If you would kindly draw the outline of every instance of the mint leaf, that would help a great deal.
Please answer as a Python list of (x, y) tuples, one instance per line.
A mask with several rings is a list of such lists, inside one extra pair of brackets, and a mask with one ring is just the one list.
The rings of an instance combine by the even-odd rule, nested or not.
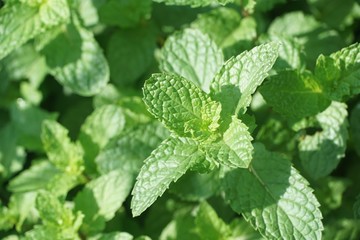
[(48, 120), (43, 121), (41, 137), (43, 144), (44, 148), (51, 163), (52, 163), (58, 168), (66, 172), (74, 174), (79, 174), (82, 170), (82, 162), (83, 152), (82, 148), (78, 145), (71, 142), (68, 136), (68, 131), (62, 126), (58, 123), (54, 121)]
[(296, 38), (297, 40), (304, 48), (308, 62), (310, 66), (314, 63), (319, 55), (322, 54), (326, 55), (338, 50), (340, 48), (344, 46), (344, 41), (340, 34), (334, 30), (330, 28), (325, 24), (317, 21), (314, 16), (305, 14), (299, 11), (290, 12), (286, 14), (275, 19), (271, 24), (268, 30), (270, 35), (287, 35)]
[(72, 22), (61, 28), (57, 28), (55, 32), (51, 32), (53, 38), (41, 51), (44, 55), (51, 74), (64, 86), (69, 88), (76, 93), (85, 96), (90, 96), (96, 94), (106, 85), (109, 80), (109, 68), (102, 51), (91, 32), (81, 26), (78, 19), (74, 16), (72, 16)]
[(291, 165), (289, 161), (283, 158), (280, 154), (269, 152), (260, 144), (256, 144), (252, 163), (250, 169), (237, 169), (226, 174), (224, 183), (226, 195), (226, 199), (230, 200), (230, 206), (238, 213), (243, 215), (247, 221), (267, 239), (321, 239), (321, 232), (323, 228), (321, 221), (322, 216), (319, 208), (319, 204), (307, 182)]
[(33, 106), (22, 99), (18, 99), (11, 109), (11, 118), (15, 128), (18, 133), (18, 143), (30, 150), (43, 151), (40, 135), (42, 123), (46, 120), (54, 120), (57, 118), (57, 114), (47, 112), (38, 107)]
[(36, 207), (43, 222), (46, 225), (62, 226), (67, 227), (72, 225), (73, 217), (71, 210), (71, 209), (67, 208), (64, 206), (62, 204), (57, 198), (50, 193), (45, 191), (40, 191), (37, 196), (36, 201)]
[(133, 29), (121, 29), (113, 33), (109, 40), (106, 51), (110, 69), (111, 78), (116, 85), (121, 86), (127, 86), (135, 84), (150, 66), (153, 61), (156, 47), (156, 30), (154, 26), (150, 25), (149, 26)]
[(209, 12), (204, 13), (199, 15), (197, 19), (193, 22), (190, 27), (198, 29), (204, 33), (208, 34), (211, 38), (216, 44), (218, 46), (223, 49), (224, 54), (226, 59), (227, 59), (236, 54), (252, 47), (252, 42), (257, 36), (256, 28), (257, 26), (256, 22), (253, 18), (249, 17), (241, 18), (239, 12), (234, 9), (228, 8), (222, 7), (224, 8), (216, 8)]
[(152, 0), (131, 0), (133, 1), (125, 0), (109, 0), (103, 5), (99, 9), (99, 17), (101, 22), (110, 25), (115, 25), (124, 28), (130, 27), (134, 27), (142, 21), (147, 20), (150, 16), (151, 12), (151, 8)]
[(100, 149), (104, 147), (110, 139), (118, 135), (123, 131), (125, 124), (125, 117), (122, 108), (115, 105), (105, 105), (94, 110), (91, 115), (87, 117), (87, 118), (81, 127), (80, 140), (84, 139), (88, 139), (95, 145)]
[(268, 104), (274, 108), (274, 110), (282, 114), (290, 121), (296, 121), (308, 116), (312, 116), (326, 109), (330, 105), (331, 101), (327, 99), (321, 87), (317, 82), (315, 77), (309, 72), (299, 73), (295, 71), (283, 71), (269, 78), (269, 80), (259, 89), (262, 95)]
[(16, 3), (6, 3), (4, 7), (0, 11), (0, 60), (11, 52), (39, 34), (44, 32), (63, 23), (67, 22), (70, 14), (68, 4), (66, 0), (50, 0), (39, 4), (28, 4), (17, 1)]
[(110, 139), (120, 134), (124, 130), (125, 124), (125, 115), (121, 107), (114, 105), (103, 105), (93, 111), (91, 115), (87, 117), (81, 128), (80, 134), (78, 138), (84, 150), (84, 158), (86, 170), (89, 173), (96, 173), (96, 166), (94, 161), (96, 157), (99, 153), (101, 149), (103, 149)]
[[(336, 92), (339, 91), (346, 97), (350, 97), (360, 93), (360, 85), (359, 81), (360, 69), (360, 43), (356, 43), (344, 48), (339, 51), (332, 54), (330, 56), (335, 62), (335, 66), (339, 69), (341, 74), (340, 79), (334, 79), (335, 81), (333, 84)], [(349, 90), (347, 92), (342, 92), (344, 88)]]
[(175, 182), (195, 163), (205, 158), (204, 154), (198, 150), (197, 142), (187, 138), (175, 138), (171, 137), (166, 140), (156, 149), (152, 152), (150, 157), (146, 159), (143, 166), (140, 171), (132, 193), (133, 196), (131, 206), (133, 216), (138, 216), (150, 206), (158, 197), (162, 195), (169, 186), (171, 182)]
[(27, 192), (36, 190), (41, 189), (45, 189), (49, 181), (56, 175), (61, 172), (50, 163), (46, 161), (41, 162), (33, 165), (28, 169), (22, 172), (22, 173), (11, 180), (8, 186), (8, 190), (12, 192)]
[(198, 234), (200, 235), (202, 239), (217, 240), (226, 239), (230, 239), (231, 233), (232, 233), (230, 227), (226, 225), (226, 223), (220, 218), (218, 216), (214, 209), (207, 203), (206, 202), (202, 202), (199, 207), (195, 220), (196, 225)]
[(6, 179), (11, 176), (22, 168), (25, 161), (26, 153), (24, 148), (17, 144), (18, 138), (14, 124), (8, 124), (0, 130), (0, 174), (1, 178)]
[(272, 67), (278, 55), (278, 44), (274, 43), (268, 43), (256, 47), (250, 50), (242, 53), (236, 57), (231, 58), (227, 61), (216, 75), (211, 84), (211, 94), (215, 99), (220, 101), (224, 110), (223, 111), (222, 115), (236, 115), (241, 112), (244, 113), (251, 102), (251, 96), (263, 81)]
[(171, 185), (170, 192), (174, 194), (179, 198), (186, 201), (201, 201), (207, 199), (212, 196), (216, 194), (220, 186), (219, 181), (220, 175), (219, 171), (214, 170), (208, 173), (201, 173), (192, 171), (188, 172), (184, 175), (175, 183)]
[(143, 162), (159, 144), (169, 136), (168, 132), (157, 120), (146, 124), (140, 124), (124, 132), (108, 143), (95, 159), (99, 173), (105, 174), (115, 169), (120, 169), (129, 173), (137, 174), (141, 167)]
[[(353, 109), (351, 113), (350, 120), (350, 129), (349, 131), (353, 140), (354, 144), (359, 143), (360, 141), (360, 124), (358, 124), (360, 121), (360, 104), (358, 103)], [(356, 153), (357, 151), (358, 156), (360, 156), (360, 149), (356, 147), (355, 148)]]
[(330, 174), (337, 166), (342, 158), (344, 157), (346, 148), (346, 143), (348, 139), (348, 133), (347, 126), (348, 128), (346, 104), (334, 102), (325, 111), (317, 115), (316, 118), (322, 130), (312, 135), (306, 136), (300, 140), (299, 147), (301, 162), (304, 168), (310, 176), (316, 179)]
[(83, 221), (82, 230), (88, 233), (92, 233), (101, 231), (104, 224), (98, 224), (101, 222), (110, 220), (114, 217), (115, 213), (121, 206), (130, 192), (133, 182), (133, 176), (126, 172), (119, 170), (114, 170), (95, 179), (86, 184), (84, 189), (81, 190), (76, 196), (74, 201), (75, 203), (75, 209), (82, 212), (85, 216)]
[(211, 158), (220, 163), (233, 168), (247, 168), (251, 162), (252, 156), (253, 147), (251, 143), (252, 139), (247, 126), (238, 119), (236, 117), (232, 117), (232, 121), (229, 126), (229, 127), (224, 133), (222, 139), (214, 143), (205, 148), (205, 151), (209, 154)]
[(168, 38), (161, 52), (160, 68), (164, 71), (177, 74), (194, 83), (206, 92), (209, 92), (210, 82), (223, 63), (223, 56), (221, 50), (216, 45), (208, 36), (197, 30), (193, 29), (185, 29), (184, 31), (174, 34)]
[(219, 126), (218, 121), (220, 117), (221, 106), (218, 102), (212, 101), (208, 95), (192, 83), (179, 76), (166, 73), (162, 73), (160, 74), (153, 74), (151, 78), (146, 81), (144, 87), (144, 101), (150, 112), (171, 130), (180, 136), (205, 139), (213, 133)]
[(156, 2), (163, 2), (168, 5), (189, 5), (193, 7), (207, 6), (212, 4), (215, 3), (219, 3), (223, 5), (227, 4), (228, 3), (236, 1), (234, 0), (153, 0)]

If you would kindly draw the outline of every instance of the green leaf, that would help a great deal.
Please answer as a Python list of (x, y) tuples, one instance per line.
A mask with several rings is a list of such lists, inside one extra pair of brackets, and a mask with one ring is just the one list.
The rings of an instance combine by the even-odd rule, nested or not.
[(126, 172), (134, 174), (138, 174), (143, 162), (159, 144), (169, 136), (168, 132), (157, 120), (146, 124), (140, 124), (119, 135), (109, 142), (96, 158), (96, 162), (99, 173), (105, 174), (116, 169), (120, 169)]
[(128, 233), (124, 232), (114, 232), (110, 233), (102, 234), (100, 235), (102, 236), (93, 240), (132, 240), (134, 239), (132, 235)]
[(236, 115), (240, 112), (245, 112), (251, 101), (251, 96), (261, 84), (274, 64), (278, 56), (278, 43), (268, 43), (256, 47), (249, 51), (246, 51), (235, 57), (230, 58), (216, 75), (211, 86), (211, 93), (214, 98), (222, 103), (223, 110), (222, 115)]
[(303, 46), (305, 51), (309, 66), (313, 66), (317, 58), (321, 53), (326, 55), (338, 50), (340, 48), (344, 46), (344, 39), (340, 36), (338, 32), (329, 28), (326, 24), (318, 22), (312, 15), (305, 15), (303, 12), (297, 11), (293, 12), (286, 13), (286, 14), (275, 19), (271, 24), (268, 30), (270, 35), (286, 35), (296, 37), (297, 41)]
[(10, 181), (8, 186), (8, 190), (12, 192), (25, 192), (32, 191), (40, 189), (45, 189), (49, 181), (56, 175), (61, 172), (50, 163), (46, 161), (41, 162), (33, 165), (28, 169), (22, 172)]
[(83, 152), (82, 148), (78, 145), (71, 142), (68, 136), (68, 131), (61, 125), (55, 121), (46, 120), (43, 122), (42, 129), (41, 137), (43, 144), (44, 148), (51, 163), (52, 163), (58, 168), (66, 172), (71, 173), (75, 175), (81, 173), (82, 170)]
[(161, 52), (160, 68), (166, 72), (177, 74), (192, 82), (201, 88), (206, 92), (209, 92), (210, 83), (216, 73), (220, 68), (223, 63), (223, 56), (221, 50), (216, 45), (208, 36), (197, 30), (193, 29), (185, 29), (184, 31), (175, 34), (168, 38)]
[(16, 133), (16, 129), (14, 124), (7, 124), (4, 128), (0, 129), (0, 176), (5, 179), (9, 178), (11, 176), (18, 171), (21, 170), (25, 161), (25, 155), (26, 157), (25, 149), (17, 144), (18, 138)]
[(142, 21), (146, 20), (150, 17), (152, 0), (109, 0), (103, 5), (99, 9), (99, 13), (100, 21), (108, 25), (114, 25), (118, 26), (122, 28), (134, 27)]
[(78, 19), (77, 20), (74, 15), (72, 18), (72, 22), (61, 28), (59, 28), (52, 32), (52, 39), (41, 51), (45, 56), (50, 72), (55, 78), (60, 83), (64, 86), (69, 88), (77, 94), (85, 96), (90, 96), (96, 94), (106, 85), (109, 80), (109, 68), (106, 60), (100, 47), (96, 41), (92, 33), (81, 26)]
[(174, 194), (179, 198), (186, 201), (201, 201), (207, 199), (212, 196), (216, 194), (220, 187), (219, 180), (219, 175), (220, 175), (218, 171), (212, 171), (208, 173), (202, 173), (191, 171), (184, 175), (175, 183), (171, 185), (170, 192)]
[(86, 170), (89, 174), (96, 172), (95, 158), (108, 142), (109, 140), (118, 135), (124, 130), (125, 124), (125, 115), (121, 107), (114, 105), (104, 105), (98, 108), (97, 108), (87, 117), (85, 121), (81, 127), (79, 138), (78, 138), (84, 150), (84, 158)]
[(128, 86), (134, 85), (150, 66), (154, 59), (154, 54), (156, 47), (156, 31), (153, 25), (134, 29), (118, 29), (110, 38), (107, 47), (107, 58), (109, 63), (111, 78), (116, 85), (121, 86)]
[(325, 226), (324, 236), (323, 240), (341, 240), (358, 239), (360, 236), (360, 221), (349, 218), (337, 218), (336, 221), (332, 221), (326, 225)]
[(171, 130), (180, 136), (206, 139), (217, 130), (218, 126), (219, 126), (218, 121), (220, 117), (221, 106), (218, 102), (212, 101), (208, 95), (199, 88), (189, 81), (179, 76), (166, 73), (160, 74), (153, 74), (151, 78), (146, 81), (144, 87), (144, 103), (148, 106), (148, 110)]
[(226, 59), (247, 49), (251, 48), (252, 42), (257, 36), (256, 28), (257, 26), (256, 20), (250, 17), (241, 18), (239, 12), (234, 9), (228, 8), (222, 7), (224, 8), (216, 8), (209, 12), (204, 13), (199, 15), (197, 19), (193, 22), (190, 27), (198, 29), (204, 33), (208, 34), (213, 41), (221, 48), (222, 48)]
[(360, 149), (356, 144), (360, 142), (360, 123), (359, 125), (360, 119), (360, 103), (358, 103), (353, 109), (351, 113), (350, 120), (350, 129), (349, 131), (353, 140), (354, 149), (357, 153), (359, 157), (360, 155)]
[(115, 213), (122, 205), (128, 195), (129, 194), (133, 184), (133, 178), (132, 174), (119, 170), (114, 170), (91, 181), (85, 185), (85, 188), (80, 191), (76, 196), (74, 201), (76, 210), (81, 211), (84, 215), (84, 222), (82, 226), (82, 230), (88, 233), (94, 233), (102, 230), (100, 222), (109, 221), (114, 217)]
[(89, 138), (92, 143), (101, 149), (107, 144), (110, 139), (118, 135), (123, 131), (125, 124), (125, 119), (124, 114), (121, 108), (115, 105), (105, 105), (101, 107), (94, 110), (90, 116), (88, 116), (81, 128), (81, 132), (79, 137), (81, 142), (81, 138)]
[(226, 195), (226, 199), (230, 201), (230, 206), (238, 213), (243, 215), (247, 221), (267, 239), (321, 239), (321, 232), (323, 228), (321, 221), (322, 216), (319, 208), (319, 204), (313, 193), (307, 181), (291, 166), (291, 162), (283, 158), (280, 154), (269, 152), (261, 145), (256, 144), (252, 163), (250, 169), (239, 169), (231, 171), (226, 175), (224, 184)]
[(66, 0), (49, 0), (41, 4), (31, 6), (30, 4), (22, 3), (18, 1), (15, 3), (7, 3), (0, 11), (0, 60), (11, 52), (39, 34), (68, 21), (70, 13), (68, 5)]
[(223, 138), (216, 142), (212, 143), (205, 148), (206, 153), (213, 159), (218, 162), (232, 168), (247, 168), (252, 160), (252, 155), (253, 147), (251, 143), (253, 139), (250, 134), (247, 126), (238, 119), (236, 117), (232, 117), (232, 121), (227, 129), (223, 135)]
[[(360, 93), (360, 85), (359, 81), (360, 71), (360, 43), (355, 43), (336, 52), (330, 55), (333, 60), (334, 67), (340, 74), (340, 76), (337, 80), (338, 74), (334, 75), (332, 79), (332, 87), (329, 92), (330, 96), (332, 95), (336, 95), (336, 93), (340, 94), (344, 97), (348, 98)], [(330, 92), (335, 90), (335, 93)], [(325, 66), (331, 69), (329, 66)]]
[(304, 70), (306, 65), (305, 58), (305, 54), (301, 45), (292, 37), (291, 37), (284, 35), (271, 35), (270, 37), (271, 41), (275, 41), (280, 43), (279, 48), (279, 56), (273, 67), (277, 72), (279, 72), (286, 69), (291, 69)]
[(285, 3), (287, 1), (285, 0), (256, 0), (255, 9), (258, 11), (268, 11), (274, 8), (277, 4), (281, 3)]
[(301, 139), (299, 145), (300, 157), (302, 165), (309, 175), (315, 179), (328, 175), (336, 168), (342, 158), (344, 157), (346, 148), (346, 143), (348, 139), (348, 133), (347, 126), (348, 128), (347, 116), (348, 116), (345, 103), (333, 102), (325, 111), (317, 115), (316, 118), (322, 130), (312, 135), (308, 135)]
[(28, 149), (38, 151), (43, 151), (43, 148), (40, 137), (42, 123), (46, 120), (54, 120), (58, 117), (56, 113), (50, 113), (45, 111), (38, 107), (32, 105), (26, 102), (22, 99), (18, 99), (11, 109), (11, 118), (15, 128), (18, 133), (18, 143)]
[(195, 221), (197, 229), (198, 234), (200, 235), (202, 239), (215, 240), (223, 240), (230, 239), (231, 233), (232, 233), (230, 227), (220, 218), (218, 216), (214, 209), (207, 203), (203, 201), (200, 205), (198, 212), (196, 216)]
[(228, 3), (236, 1), (234, 0), (154, 0), (152, 1), (158, 2), (162, 2), (168, 5), (189, 5), (192, 7), (197, 7), (206, 6), (210, 5), (214, 3), (219, 3), (223, 5), (227, 4)]
[(197, 142), (187, 138), (175, 138), (171, 137), (166, 140), (156, 149), (152, 152), (150, 157), (146, 159), (142, 168), (138, 176), (132, 193), (133, 197), (131, 203), (131, 207), (133, 216), (138, 216), (150, 206), (158, 197), (162, 195), (169, 186), (171, 182), (175, 182), (195, 163), (205, 158), (204, 154), (198, 150)]
[(309, 72), (298, 73), (297, 71), (290, 71), (292, 70), (280, 72), (280, 73), (269, 78), (269, 80), (260, 88), (260, 92), (268, 104), (274, 108), (274, 110), (280, 113), (288, 119), (288, 121), (296, 121), (308, 116), (312, 116), (326, 109), (331, 103), (331, 101), (327, 99), (321, 87), (317, 82), (315, 77)]
[(72, 226), (73, 221), (74, 217), (71, 210), (63, 205), (57, 198), (50, 193), (45, 191), (40, 191), (37, 196), (36, 201), (36, 207), (42, 220), (45, 225), (49, 225), (62, 227), (66, 228)]

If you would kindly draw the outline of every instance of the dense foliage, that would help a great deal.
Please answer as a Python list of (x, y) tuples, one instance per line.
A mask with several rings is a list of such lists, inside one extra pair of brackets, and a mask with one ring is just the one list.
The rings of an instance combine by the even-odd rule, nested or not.
[(61, 0), (0, 0), (0, 238), (5, 240), (28, 239), (90, 239), (95, 240), (164, 239), (322, 239), (341, 240), (360, 239), (360, 29), (360, 2), (352, 0)]

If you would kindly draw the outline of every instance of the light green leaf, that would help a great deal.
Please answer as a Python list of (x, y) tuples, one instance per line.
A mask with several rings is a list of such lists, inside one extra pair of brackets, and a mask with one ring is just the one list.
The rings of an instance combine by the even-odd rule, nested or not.
[(46, 161), (42, 161), (41, 163), (35, 164), (28, 169), (22, 172), (17, 176), (11, 180), (9, 184), (7, 189), (12, 192), (25, 192), (32, 191), (40, 189), (45, 189), (49, 181), (56, 175), (60, 173), (60, 170), (56, 169), (52, 164)]
[(171, 137), (166, 140), (156, 149), (152, 153), (150, 157), (146, 159), (144, 164), (138, 176), (132, 193), (133, 197), (131, 203), (131, 207), (133, 216), (138, 216), (150, 206), (154, 203), (157, 198), (162, 195), (169, 186), (171, 182), (175, 182), (194, 164), (205, 159), (204, 153), (200, 152), (198, 149), (198, 143), (188, 138), (175, 138)]
[(86, 27), (93, 26), (99, 23), (99, 16), (98, 12), (101, 6), (102, 6), (108, 1), (106, 0), (83, 0), (77, 2), (77, 9), (80, 17), (83, 23)]
[(189, 81), (179, 76), (166, 73), (160, 74), (153, 74), (151, 78), (146, 81), (144, 87), (144, 103), (148, 106), (148, 110), (171, 130), (180, 136), (205, 139), (215, 132), (219, 126), (218, 121), (220, 118), (221, 106), (218, 102), (212, 101), (208, 95), (199, 88)]
[(211, 93), (214, 98), (221, 101), (223, 109), (222, 114), (231, 116), (232, 115), (236, 115), (241, 112), (245, 112), (251, 101), (251, 96), (261, 84), (274, 64), (278, 56), (278, 43), (269, 43), (267, 44), (260, 45), (254, 48), (228, 60), (217, 74), (212, 82), (211, 89)]
[(150, 17), (152, 0), (110, 0), (103, 5), (99, 8), (99, 13), (100, 21), (108, 25), (114, 25), (118, 26), (122, 28), (134, 27), (142, 21), (146, 20)]
[(223, 138), (216, 142), (212, 143), (205, 148), (206, 153), (213, 159), (218, 162), (232, 168), (247, 168), (252, 160), (252, 155), (253, 147), (251, 143), (253, 139), (250, 134), (247, 126), (238, 119), (236, 117), (232, 117), (232, 121), (227, 129), (223, 135)]
[(338, 217), (334, 222), (334, 220), (325, 225), (324, 238), (322, 239), (327, 240), (347, 240), (351, 239), (355, 240), (360, 238), (360, 222), (359, 220), (355, 220), (351, 218), (340, 218)]
[(121, 134), (108, 143), (96, 158), (96, 162), (99, 173), (105, 174), (116, 169), (120, 169), (126, 172), (134, 174), (138, 174), (143, 162), (160, 143), (167, 138), (169, 134), (166, 128), (157, 121), (154, 121), (149, 123), (137, 125)]
[[(360, 93), (360, 85), (359, 81), (360, 73), (360, 43), (355, 43), (336, 52), (330, 55), (330, 58), (334, 59), (335, 65), (340, 71), (340, 79), (332, 79), (336, 81), (331, 85), (333, 86), (331, 90), (338, 92), (339, 90), (346, 97), (350, 97)], [(345, 89), (348, 91), (344, 92), (344, 90)], [(336, 75), (332, 77), (336, 77)]]
[(41, 142), (40, 135), (42, 123), (46, 120), (54, 120), (58, 117), (56, 113), (51, 113), (47, 112), (40, 108), (32, 105), (26, 102), (22, 99), (18, 99), (11, 109), (11, 118), (15, 128), (18, 133), (18, 143), (30, 150), (43, 151), (43, 147)]
[(68, 5), (66, 0), (49, 0), (37, 5), (33, 5), (22, 3), (18, 1), (15, 3), (7, 3), (0, 11), (0, 60), (11, 52), (39, 34), (68, 21), (70, 14)]
[(232, 232), (229, 226), (220, 218), (218, 216), (214, 209), (206, 202), (202, 202), (198, 210), (195, 220), (196, 225), (198, 234), (200, 235), (202, 239), (213, 240), (224, 240), (231, 239), (230, 237)]
[(234, 170), (228, 173), (225, 178), (225, 187), (226, 197), (230, 202), (230, 206), (238, 213), (243, 215), (247, 221), (267, 239), (321, 239), (321, 232), (323, 228), (321, 220), (322, 217), (319, 208), (319, 204), (313, 193), (307, 181), (291, 166), (291, 162), (283, 158), (280, 154), (269, 152), (261, 145), (256, 144), (252, 163), (250, 169), (240, 169)]
[(102, 235), (98, 238), (94, 239), (91, 238), (90, 240), (132, 240), (134, 239), (132, 235), (128, 233), (124, 232), (111, 232), (113, 233), (100, 234)]
[(133, 184), (133, 175), (120, 170), (114, 170), (93, 180), (86, 184), (84, 189), (78, 193), (74, 200), (75, 204), (75, 209), (82, 212), (85, 215), (82, 230), (88, 233), (93, 233), (102, 230), (99, 226), (93, 227), (103, 221), (109, 221), (114, 217), (115, 213), (122, 205), (129, 193)]
[(344, 39), (340, 36), (338, 32), (329, 28), (326, 24), (319, 22), (311, 15), (305, 15), (303, 12), (297, 11), (293, 12), (286, 13), (286, 14), (275, 19), (271, 24), (268, 30), (270, 35), (286, 35), (297, 38), (297, 40), (304, 48), (308, 62), (308, 65), (312, 67), (315, 62), (317, 58), (321, 53), (326, 55), (338, 50), (339, 49), (344, 46)]
[(326, 109), (330, 105), (331, 101), (327, 99), (321, 87), (317, 82), (316, 78), (309, 72), (297, 73), (299, 72), (290, 70), (281, 72), (269, 78), (269, 80), (260, 88), (260, 92), (268, 104), (274, 108), (274, 110), (280, 113), (287, 118), (290, 122), (300, 120), (305, 117), (312, 116)]
[(70, 208), (65, 207), (57, 198), (50, 193), (45, 191), (40, 191), (37, 196), (36, 201), (36, 207), (38, 211), (44, 225), (51, 225), (65, 228), (72, 226), (73, 221), (74, 217)]
[(81, 138), (89, 138), (89, 140), (99, 148), (102, 149), (107, 143), (110, 139), (118, 135), (123, 131), (125, 124), (125, 119), (124, 114), (121, 108), (115, 105), (105, 105), (101, 107), (94, 110), (90, 116), (88, 116), (81, 128), (81, 132), (79, 137), (81, 142)]
[(52, 39), (41, 51), (44, 55), (51, 74), (64, 86), (69, 88), (76, 93), (85, 96), (90, 96), (99, 92), (106, 85), (109, 80), (109, 68), (106, 60), (100, 47), (96, 41), (92, 33), (81, 26), (78, 20), (73, 16), (71, 23), (50, 33), (53, 34)]
[(41, 138), (43, 143), (44, 148), (50, 161), (58, 168), (66, 172), (76, 175), (82, 172), (83, 151), (82, 148), (78, 145), (71, 142), (68, 136), (68, 131), (61, 125), (55, 121), (45, 120), (42, 126)]
[(348, 128), (347, 116), (348, 116), (345, 104), (337, 102), (332, 102), (331, 106), (321, 113), (316, 116), (317, 121), (322, 129), (320, 132), (317, 132), (313, 135), (308, 135), (301, 139), (299, 145), (300, 156), (301, 162), (304, 168), (310, 176), (316, 179), (330, 174), (337, 166), (342, 158), (344, 157), (346, 148), (346, 143), (348, 139), (348, 133), (347, 126)]
[(222, 48), (226, 59), (247, 49), (251, 48), (253, 40), (257, 37), (256, 27), (257, 27), (256, 21), (251, 17), (241, 18), (239, 12), (234, 9), (228, 8), (222, 7), (224, 8), (216, 8), (209, 12), (204, 13), (199, 15), (197, 19), (193, 22), (190, 27), (198, 29), (204, 33), (208, 34), (215, 43), (221, 48)]
[(306, 65), (305, 58), (305, 53), (303, 52), (303, 48), (293, 37), (285, 36), (287, 35), (282, 35), (278, 34), (280, 35), (270, 35), (270, 37), (271, 41), (275, 41), (280, 43), (279, 48), (279, 56), (273, 67), (277, 72), (287, 69), (291, 69), (304, 70)]
[(194, 29), (185, 29), (184, 31), (175, 34), (168, 38), (161, 52), (160, 68), (164, 71), (173, 73), (181, 76), (197, 85), (205, 92), (209, 92), (210, 83), (217, 71), (219, 70), (223, 63), (223, 56), (221, 51), (209, 37), (198, 30)]
[(219, 3), (223, 5), (227, 4), (228, 3), (236, 1), (234, 0), (154, 0), (152, 1), (158, 2), (162, 2), (168, 5), (189, 5), (192, 7), (197, 7), (206, 6), (210, 5), (214, 3)]
[(18, 138), (14, 124), (7, 124), (4, 128), (0, 129), (0, 174), (1, 178), (7, 179), (8, 178), (18, 171), (22, 169), (25, 159), (26, 154), (25, 149), (17, 144)]
[(139, 27), (135, 29), (120, 29), (113, 33), (109, 40), (107, 47), (107, 57), (109, 64), (111, 74), (111, 78), (116, 85), (121, 86), (128, 86), (134, 85), (150, 66), (154, 59), (154, 54), (156, 47), (156, 28), (152, 25), (144, 27)]

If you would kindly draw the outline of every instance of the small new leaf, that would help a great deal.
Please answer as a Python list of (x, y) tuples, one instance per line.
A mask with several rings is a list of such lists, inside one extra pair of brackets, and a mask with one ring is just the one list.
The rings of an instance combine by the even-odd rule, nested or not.
[(171, 137), (166, 140), (156, 149), (152, 153), (150, 157), (146, 159), (144, 164), (140, 171), (132, 193), (133, 197), (131, 203), (131, 207), (133, 216), (138, 216), (150, 206), (158, 197), (162, 195), (169, 186), (171, 182), (175, 182), (194, 164), (202, 159), (205, 159), (204, 154), (198, 150), (198, 143), (193, 140), (186, 138), (175, 138)]
[(213, 159), (218, 162), (232, 168), (247, 168), (251, 162), (252, 156), (253, 147), (251, 143), (253, 139), (250, 134), (247, 126), (235, 117), (233, 117), (228, 129), (225, 132), (222, 139), (217, 142), (211, 143), (206, 149), (207, 154)]
[(166, 73), (161, 73), (159, 74), (153, 74), (151, 78), (146, 81), (143, 89), (144, 93), (144, 101), (150, 112), (170, 129), (178, 135), (184, 137), (198, 138), (205, 139), (217, 130), (218, 126), (219, 126), (218, 121), (220, 117), (221, 107), (220, 103), (211, 100), (209, 96), (194, 84), (179, 76)]

